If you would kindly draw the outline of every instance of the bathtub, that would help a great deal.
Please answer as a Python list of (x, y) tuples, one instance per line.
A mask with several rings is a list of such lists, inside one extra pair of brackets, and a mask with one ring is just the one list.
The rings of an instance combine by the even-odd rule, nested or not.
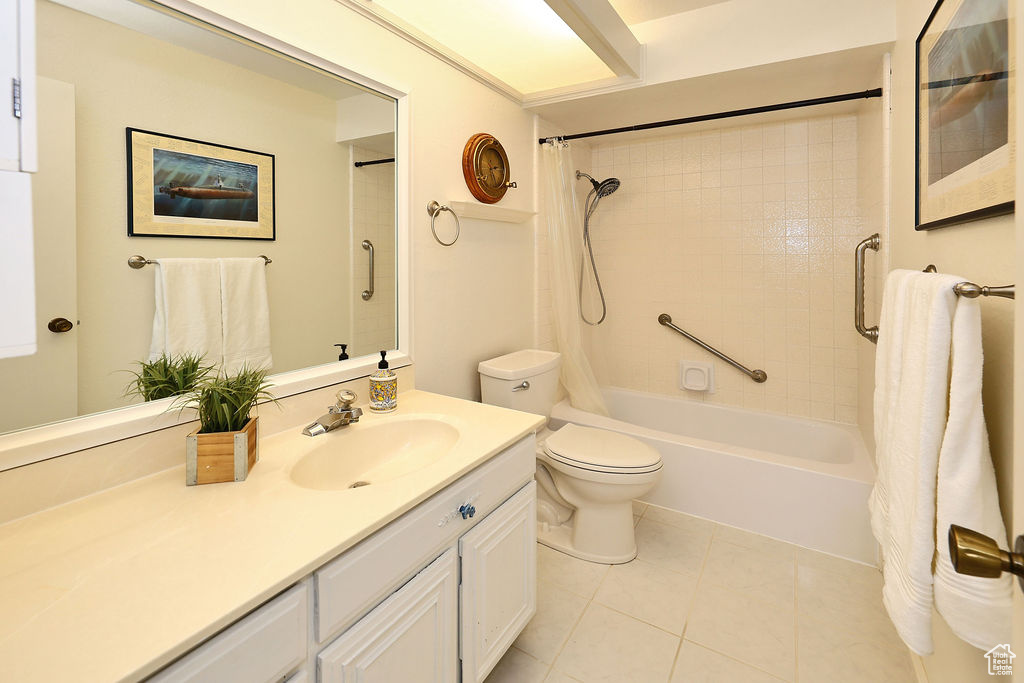
[(570, 423), (613, 430), (638, 438), (658, 449), (664, 462), (662, 481), (643, 501), (875, 566), (877, 547), (871, 532), (867, 502), (875, 477), (874, 465), (858, 430), (852, 426), (761, 413), (609, 387), (603, 391), (611, 418), (574, 409), (565, 399), (552, 409), (551, 429)]

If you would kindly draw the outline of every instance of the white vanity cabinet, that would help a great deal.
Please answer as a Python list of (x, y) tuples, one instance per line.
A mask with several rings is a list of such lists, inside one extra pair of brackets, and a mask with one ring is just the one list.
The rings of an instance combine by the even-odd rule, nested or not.
[[(221, 682), (286, 680), (290, 683), (427, 683), (482, 682), (528, 622), (536, 610), (536, 530), (535, 437), (526, 437), (417, 506), (327, 564), (288, 591), (260, 607), (154, 676), (153, 681)], [(278, 628), (290, 618), (292, 632), (285, 638)], [(272, 645), (261, 634), (276, 633), (282, 642)], [(299, 633), (304, 644), (300, 654), (292, 644)], [(276, 653), (273, 661), (264, 662), (268, 652)], [(244, 662), (237, 670), (223, 665)]]

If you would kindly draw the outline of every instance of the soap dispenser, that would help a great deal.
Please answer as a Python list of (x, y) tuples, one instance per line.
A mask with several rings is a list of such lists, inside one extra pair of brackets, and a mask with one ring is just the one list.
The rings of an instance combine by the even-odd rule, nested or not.
[(340, 347), (341, 351), (338, 357), (339, 362), (340, 361), (349, 359), (349, 356), (347, 352), (347, 344), (334, 344), (335, 347)]
[(397, 374), (390, 369), (386, 357), (386, 351), (380, 351), (381, 359), (378, 365), (378, 370), (370, 376), (369, 407), (371, 411), (380, 412), (389, 412), (397, 409)]

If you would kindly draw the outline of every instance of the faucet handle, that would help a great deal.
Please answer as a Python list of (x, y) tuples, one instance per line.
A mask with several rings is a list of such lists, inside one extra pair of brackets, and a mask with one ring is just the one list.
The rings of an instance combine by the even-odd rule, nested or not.
[(348, 410), (351, 408), (351, 404), (358, 400), (358, 397), (356, 393), (350, 390), (346, 390), (342, 389), (336, 395), (337, 399), (336, 408), (340, 410)]

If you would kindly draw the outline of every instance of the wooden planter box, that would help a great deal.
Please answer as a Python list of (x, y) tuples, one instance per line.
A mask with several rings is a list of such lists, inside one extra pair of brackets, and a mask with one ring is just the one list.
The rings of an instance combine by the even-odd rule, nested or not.
[(186, 485), (192, 485), (245, 480), (258, 458), (257, 417), (252, 417), (241, 431), (199, 434), (197, 429), (186, 437)]

